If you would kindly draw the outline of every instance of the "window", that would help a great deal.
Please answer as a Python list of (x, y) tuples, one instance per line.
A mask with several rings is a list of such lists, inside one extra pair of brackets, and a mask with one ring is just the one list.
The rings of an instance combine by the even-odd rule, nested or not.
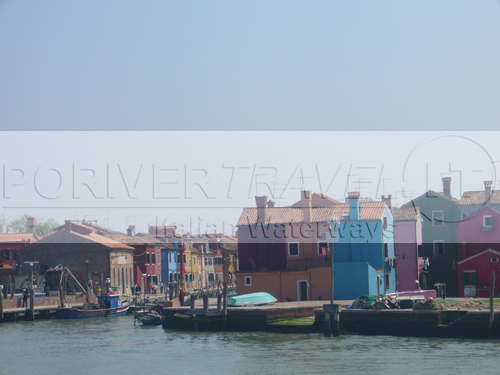
[(150, 253), (147, 253), (146, 256), (146, 264), (150, 264)]
[(444, 215), (443, 211), (432, 211), (432, 220), (433, 226), (443, 226), (444, 224)]
[(483, 227), (488, 228), (494, 227), (493, 226), (493, 217), (491, 216), (483, 216)]
[(153, 265), (156, 264), (156, 254), (154, 253), (151, 254), (152, 258), (152, 263)]
[(208, 258), (205, 258), (205, 266), (209, 265), (208, 264)]
[(195, 255), (193, 258), (193, 264), (196, 265), (197, 260)]
[(295, 256), (299, 256), (299, 243), (289, 243), (288, 246), (288, 255), (292, 257)]
[(170, 251), (169, 254), (168, 259), (171, 264), (172, 261), (172, 254)]
[(383, 218), (383, 222), (384, 230), (387, 230), (388, 228), (388, 221), (387, 217), (384, 216)]
[(445, 241), (439, 240), (433, 242), (433, 250), (434, 256), (441, 256), (445, 255), (445, 251), (444, 242)]
[(192, 267), (192, 261), (193, 260), (189, 259), (189, 267)]
[(384, 244), (384, 256), (385, 258), (389, 258), (388, 243), (384, 243), (383, 246)]
[(245, 286), (251, 286), (252, 284), (252, 280), (251, 276), (245, 276)]
[(498, 263), (498, 257), (491, 257), (491, 262), (494, 263)]
[(461, 218), (462, 220), (466, 218), (467, 217), (467, 213), (466, 212), (462, 212), (461, 214)]
[(326, 253), (328, 249), (328, 243), (326, 242), (318, 242), (318, 254), (319, 256), (323, 256), (323, 248), (326, 256)]
[(181, 254), (178, 254), (177, 257), (177, 261), (180, 265), (181, 261)]
[(388, 272), (386, 275), (385, 273), (386, 289), (389, 290), (390, 288), (390, 278)]
[(186, 264), (186, 256), (184, 253), (183, 258), (184, 264)]

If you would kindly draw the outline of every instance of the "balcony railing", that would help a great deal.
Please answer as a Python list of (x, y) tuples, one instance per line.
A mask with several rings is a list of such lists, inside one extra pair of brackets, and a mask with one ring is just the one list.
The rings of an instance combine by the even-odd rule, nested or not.
[(305, 271), (312, 268), (330, 267), (330, 261), (329, 259), (325, 261), (323, 257), (317, 256), (319, 257), (309, 257), (298, 259), (287, 259), (287, 271)]

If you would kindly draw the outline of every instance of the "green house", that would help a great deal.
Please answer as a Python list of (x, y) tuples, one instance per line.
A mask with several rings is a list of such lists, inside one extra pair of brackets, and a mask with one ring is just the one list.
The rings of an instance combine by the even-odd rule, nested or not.
[(428, 258), (428, 266), (422, 273), (419, 281), (421, 289), (434, 289), (435, 283), (446, 283), (447, 296), (458, 296), (457, 250), (456, 237), (456, 223), (460, 221), (459, 200), (452, 197), (449, 188), (451, 179), (447, 177), (443, 179), (444, 192), (442, 193), (430, 190), (402, 206), (402, 208), (419, 208), (423, 219), (422, 228), (422, 245), (419, 253), (419, 257)]

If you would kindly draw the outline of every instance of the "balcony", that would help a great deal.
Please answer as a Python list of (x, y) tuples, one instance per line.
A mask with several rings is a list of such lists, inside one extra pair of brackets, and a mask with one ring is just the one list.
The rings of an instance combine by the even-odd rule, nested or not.
[(330, 267), (330, 258), (326, 262), (323, 257), (318, 256), (314, 257), (310, 257), (298, 259), (287, 259), (287, 271), (305, 271), (312, 268)]

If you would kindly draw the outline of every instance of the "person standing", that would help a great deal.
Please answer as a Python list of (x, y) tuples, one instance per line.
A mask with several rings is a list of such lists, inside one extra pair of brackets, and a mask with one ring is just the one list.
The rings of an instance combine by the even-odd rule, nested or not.
[(184, 306), (184, 300), (185, 294), (182, 288), (179, 293), (179, 296), (180, 306)]
[(28, 307), (27, 301), (29, 297), (29, 293), (27, 289), (24, 289), (23, 292), (23, 302), (22, 307)]

